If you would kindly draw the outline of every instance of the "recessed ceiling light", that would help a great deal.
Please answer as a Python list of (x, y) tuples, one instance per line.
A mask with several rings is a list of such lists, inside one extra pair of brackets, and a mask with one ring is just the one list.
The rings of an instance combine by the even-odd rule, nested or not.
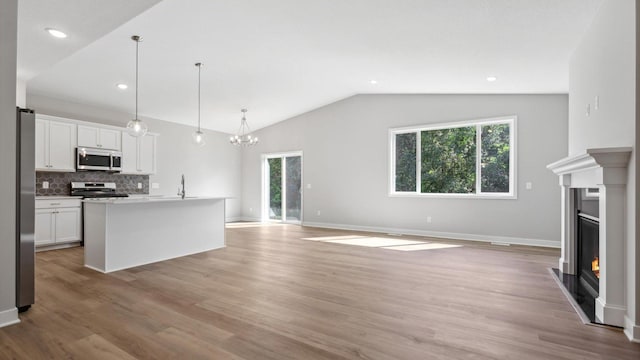
[(497, 79), (497, 77), (495, 76), (489, 76), (485, 79), (489, 82), (495, 82)]
[(129, 85), (121, 83), (116, 85), (119, 89), (124, 90), (125, 90), (129, 87), (127, 86)]
[(379, 82), (376, 80), (370, 80), (369, 83), (373, 85), (377, 84)]
[(67, 34), (59, 30), (51, 28), (46, 28), (45, 31), (46, 31), (51, 35), (57, 38), (66, 38), (67, 36)]

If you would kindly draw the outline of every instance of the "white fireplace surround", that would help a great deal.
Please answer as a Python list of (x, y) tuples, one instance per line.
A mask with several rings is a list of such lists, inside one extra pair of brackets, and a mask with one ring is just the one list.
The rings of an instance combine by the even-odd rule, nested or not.
[(596, 320), (604, 324), (623, 327), (626, 309), (625, 298), (625, 258), (624, 253), (625, 231), (625, 206), (628, 162), (633, 148), (627, 147), (605, 148), (587, 149), (586, 153), (562, 159), (546, 166), (558, 175), (562, 189), (561, 196), (562, 215), (561, 226), (561, 257), (559, 261), (559, 270), (564, 273), (576, 275), (576, 220), (574, 214), (576, 201), (573, 188), (599, 188), (599, 217), (600, 221), (599, 234), (599, 263), (600, 267), (599, 296), (596, 300)]

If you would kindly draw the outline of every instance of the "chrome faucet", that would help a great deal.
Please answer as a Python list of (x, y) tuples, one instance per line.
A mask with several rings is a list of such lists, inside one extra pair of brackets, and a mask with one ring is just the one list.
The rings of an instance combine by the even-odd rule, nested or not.
[(179, 187), (178, 193), (177, 195), (181, 196), (182, 199), (184, 199), (186, 194), (185, 189), (185, 178), (184, 174), (182, 174), (181, 179), (181, 187)]

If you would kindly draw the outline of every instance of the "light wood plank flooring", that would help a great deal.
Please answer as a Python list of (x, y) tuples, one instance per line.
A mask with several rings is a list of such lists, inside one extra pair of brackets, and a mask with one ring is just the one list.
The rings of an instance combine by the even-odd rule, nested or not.
[(502, 247), (470, 242), (444, 242), (464, 245), (463, 247), (410, 252), (300, 240), (309, 237), (367, 234), (284, 225), (227, 228), (227, 248), (105, 275), (82, 267), (82, 248), (37, 253), (36, 305), (23, 316), (20, 324), (0, 329), (0, 359), (364, 359), (640, 359), (640, 344), (629, 343), (620, 330), (583, 325), (547, 270), (558, 263), (559, 250), (524, 247)]

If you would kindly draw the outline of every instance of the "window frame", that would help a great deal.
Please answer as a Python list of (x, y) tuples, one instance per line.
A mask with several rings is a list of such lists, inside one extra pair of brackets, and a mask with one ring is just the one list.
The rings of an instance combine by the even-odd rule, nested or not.
[[(389, 153), (389, 197), (414, 197), (447, 198), (486, 199), (517, 199), (517, 115), (441, 123), (427, 124), (415, 126), (395, 128), (390, 128), (388, 133)], [(422, 144), (421, 137), (421, 132), (435, 130), (476, 126), (476, 178), (475, 183), (476, 193), (421, 193), (421, 177), (422, 157), (421, 148)], [(509, 135), (510, 146), (509, 161), (509, 193), (481, 192), (481, 163), (482, 151), (481, 147), (482, 135), (481, 126), (486, 125), (496, 125), (499, 124), (509, 124), (510, 128)], [(396, 148), (396, 134), (416, 133), (416, 191), (396, 191), (396, 170), (395, 166)]]

